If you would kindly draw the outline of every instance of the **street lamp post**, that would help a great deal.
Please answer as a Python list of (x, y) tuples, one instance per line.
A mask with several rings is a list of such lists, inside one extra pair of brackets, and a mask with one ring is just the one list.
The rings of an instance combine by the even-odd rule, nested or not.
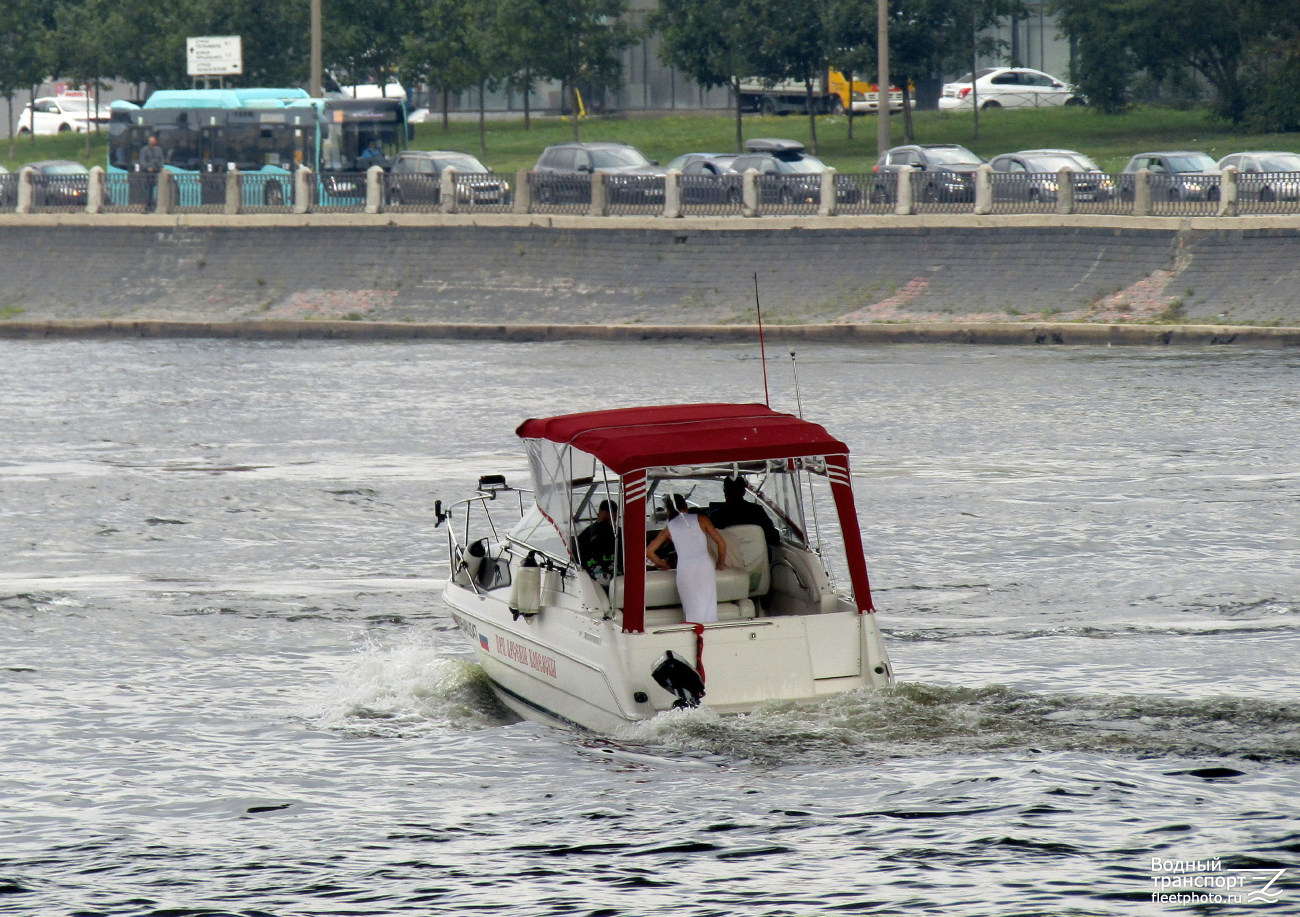
[(311, 97), (318, 98), (322, 96), (322, 84), (323, 80), (322, 65), (322, 29), (321, 0), (311, 0), (310, 7), (310, 77), (309, 92)]
[(877, 0), (878, 13), (877, 26), (878, 39), (877, 52), (878, 62), (877, 85), (877, 99), (878, 127), (877, 135), (878, 153), (883, 156), (891, 146), (890, 113), (891, 96), (890, 89), (888, 25), (888, 0)]

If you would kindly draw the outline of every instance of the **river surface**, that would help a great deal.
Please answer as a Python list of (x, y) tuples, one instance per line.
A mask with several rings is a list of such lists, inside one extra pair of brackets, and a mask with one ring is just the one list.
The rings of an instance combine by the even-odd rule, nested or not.
[[(0, 914), (27, 915), (791, 915), (1077, 915), (1300, 912), (1300, 354), (1232, 349), (801, 348), (799, 372), (804, 412), (849, 442), (876, 604), (900, 685), (728, 719), (700, 711), (666, 715), (619, 736), (578, 734), (518, 721), (499, 708), (439, 596), (444, 541), (431, 522), (433, 499), (463, 496), (480, 473), (525, 474), (513, 428), (525, 417), (610, 406), (697, 400), (762, 400), (762, 371), (753, 348), (681, 345), (291, 344), (169, 341), (0, 343)], [(1242, 904), (1152, 901), (1198, 868), (1258, 894)], [(769, 364), (774, 407), (795, 408), (790, 357), (780, 349)]]

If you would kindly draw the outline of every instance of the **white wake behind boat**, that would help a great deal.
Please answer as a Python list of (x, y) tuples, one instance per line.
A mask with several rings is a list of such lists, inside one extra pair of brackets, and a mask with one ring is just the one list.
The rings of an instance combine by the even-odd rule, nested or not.
[[(481, 477), (476, 494), (437, 513), (448, 528), (451, 576), (444, 594), (454, 618), (477, 649), (478, 659), (503, 703), (524, 718), (607, 733), (674, 707), (704, 706), (725, 713), (743, 713), (772, 700), (805, 701), (866, 686), (889, 686), (894, 677), (874, 614), (848, 466), (848, 448), (817, 424), (753, 404), (693, 404), (608, 410), (525, 421), (516, 431), (526, 444), (534, 487), (514, 488), (499, 474)], [(664, 499), (676, 493), (713, 519), (726, 543), (726, 568), (717, 572), (718, 621), (705, 624), (686, 623), (674, 570), (647, 569), (646, 545), (666, 523)], [(848, 574), (836, 580), (827, 568), (832, 557)]]

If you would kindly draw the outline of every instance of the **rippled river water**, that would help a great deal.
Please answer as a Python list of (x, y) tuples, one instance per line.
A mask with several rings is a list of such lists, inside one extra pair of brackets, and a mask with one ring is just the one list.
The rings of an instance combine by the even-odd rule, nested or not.
[[(581, 735), (516, 721), (496, 705), (439, 596), (443, 542), (430, 521), (434, 498), (462, 495), (480, 472), (524, 473), (513, 429), (522, 418), (604, 406), (695, 400), (755, 400), (763, 389), (752, 347), (461, 344), (0, 343), (0, 913), (28, 915), (663, 915), (1300, 913), (1300, 354), (1230, 350), (803, 348), (799, 356), (804, 411), (850, 443), (871, 575), (899, 686), (723, 720), (702, 711), (664, 716), (622, 736)], [(1287, 869), (1257, 900), (1238, 904), (1153, 901), (1152, 894), (1211, 860), (1253, 892)], [(774, 407), (794, 408), (789, 356), (771, 363)]]

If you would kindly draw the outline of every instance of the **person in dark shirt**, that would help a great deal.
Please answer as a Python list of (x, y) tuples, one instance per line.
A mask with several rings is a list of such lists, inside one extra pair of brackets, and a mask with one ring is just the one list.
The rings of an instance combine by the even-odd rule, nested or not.
[(156, 135), (150, 134), (147, 142), (140, 150), (138, 156), (138, 170), (147, 177), (132, 179), (137, 182), (142, 181), (146, 184), (142, 191), (146, 211), (151, 212), (155, 210), (157, 203), (157, 192), (158, 174), (163, 171), (165, 164), (165, 154), (158, 144), (158, 139)]
[(736, 525), (756, 525), (762, 528), (769, 548), (778, 546), (781, 541), (780, 535), (770, 516), (764, 508), (756, 503), (746, 500), (747, 485), (744, 478), (738, 476), (725, 479), (723, 485), (725, 503), (710, 503), (708, 517), (717, 529), (722, 529)]
[(618, 569), (616, 527), (617, 506), (611, 500), (603, 500), (599, 505), (596, 520), (581, 531), (576, 540), (578, 558), (584, 569), (601, 585), (607, 585), (616, 574)]
[(138, 158), (139, 170), (148, 173), (157, 173), (162, 171), (165, 161), (163, 150), (158, 145), (158, 138), (154, 135), (150, 135), (146, 145), (141, 148)]

